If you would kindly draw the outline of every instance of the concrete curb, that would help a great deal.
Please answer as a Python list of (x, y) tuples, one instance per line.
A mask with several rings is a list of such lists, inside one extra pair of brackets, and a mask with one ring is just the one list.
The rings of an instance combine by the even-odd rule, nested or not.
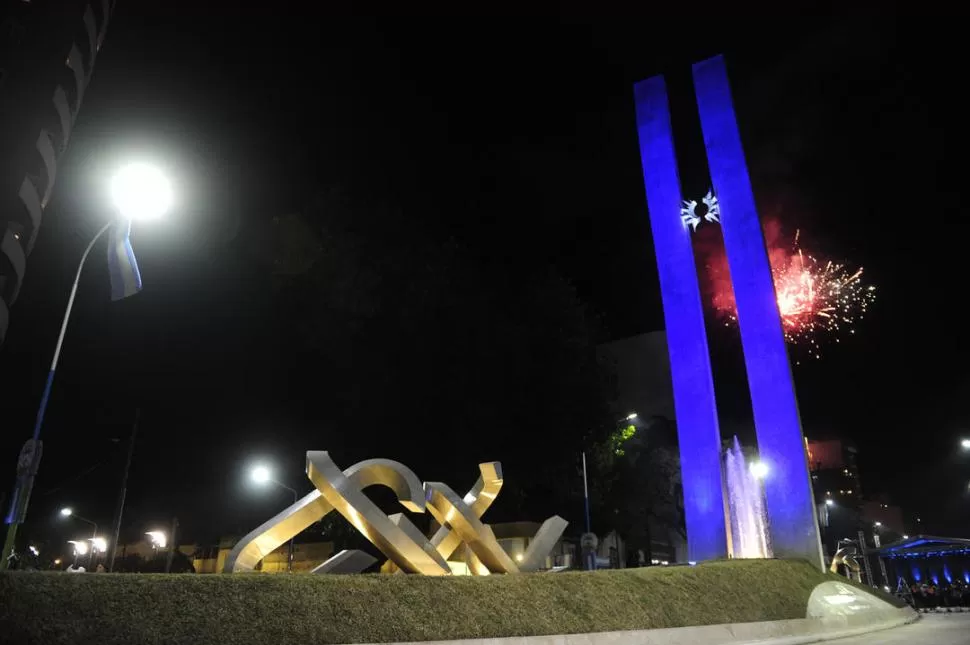
[[(424, 641), (420, 645), (756, 645), (798, 645), (843, 638), (896, 627), (919, 620), (919, 615), (909, 607), (887, 609), (848, 616), (826, 616), (828, 617), (644, 630), (519, 637), (472, 639), (442, 641)], [(386, 643), (380, 645), (415, 645), (403, 643)]]

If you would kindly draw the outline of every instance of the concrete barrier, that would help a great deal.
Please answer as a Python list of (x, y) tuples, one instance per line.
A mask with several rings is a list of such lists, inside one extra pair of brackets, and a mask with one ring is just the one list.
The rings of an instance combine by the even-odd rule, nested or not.
[[(897, 608), (874, 596), (838, 582), (826, 582), (818, 585), (811, 595), (806, 613), (808, 618), (800, 619), (643, 630), (536, 636), (452, 640), (448, 641), (424, 641), (421, 645), (755, 645), (798, 645), (854, 636), (904, 625), (919, 619), (919, 614), (909, 607)], [(380, 645), (404, 645), (404, 643), (385, 644)]]

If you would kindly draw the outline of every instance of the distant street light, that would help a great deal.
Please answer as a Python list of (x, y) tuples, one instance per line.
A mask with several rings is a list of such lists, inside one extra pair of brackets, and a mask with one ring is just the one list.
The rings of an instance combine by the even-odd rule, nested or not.
[[(298, 502), (299, 498), (299, 493), (294, 489), (284, 484), (273, 478), (270, 469), (264, 465), (256, 465), (251, 472), (251, 477), (254, 482), (260, 485), (270, 483), (290, 491), (293, 495), (294, 504)], [(291, 538), (288, 545), (288, 554), (287, 571), (292, 571), (292, 566), (294, 554), (294, 539)]]
[(877, 528), (881, 527), (882, 525), (882, 523), (878, 521), (874, 522), (874, 527)]
[(970, 438), (965, 438), (960, 441), (961, 447), (965, 450), (970, 450)]
[(638, 418), (638, 414), (636, 412), (632, 412), (625, 417), (625, 420), (630, 421), (632, 421)]
[(111, 182), (110, 191), (119, 217), (112, 217), (92, 238), (82, 254), (70, 293), (36, 416), (32, 438), (26, 442), (21, 453), (29, 461), (24, 475), (19, 477), (11, 499), (11, 505), (6, 518), (8, 529), (0, 561), (0, 569), (5, 569), (15, 544), (18, 525), (24, 521), (41, 456), (40, 435), (59, 357), (73, 306), (80, 278), (88, 256), (96, 242), (110, 229), (114, 228), (108, 248), (108, 261), (111, 280), (111, 299), (118, 300), (137, 293), (141, 288), (141, 279), (129, 240), (130, 223), (134, 219), (157, 219), (171, 207), (172, 194), (169, 182), (160, 170), (145, 164), (133, 164), (120, 169)]
[(105, 538), (100, 536), (98, 537), (94, 537), (90, 539), (92, 546), (92, 550), (97, 553), (105, 553), (107, 549), (107, 542)]
[(73, 545), (74, 557), (74, 565), (76, 566), (78, 562), (78, 557), (86, 555), (88, 553), (89, 549), (87, 542), (82, 540), (71, 540), (67, 542)]
[(167, 544), (167, 537), (164, 531), (155, 530), (157, 531), (150, 531), (145, 533), (148, 535), (154, 549), (164, 549)]
[(830, 499), (826, 499), (824, 503), (828, 506), (834, 506), (835, 503), (834, 500)]
[[(68, 507), (60, 509), (60, 515), (64, 517), (71, 517), (91, 525), (93, 528), (93, 532), (91, 540), (92, 542), (97, 539), (98, 526), (95, 522), (78, 515), (70, 508)], [(86, 554), (88, 550), (86, 545), (84, 545), (84, 552), (78, 552), (82, 555)], [(92, 549), (91, 558), (91, 562), (93, 565), (94, 554)]]
[(749, 468), (751, 473), (755, 478), (759, 479), (763, 479), (769, 474), (769, 469), (767, 465), (763, 462), (759, 461), (755, 461), (750, 464)]

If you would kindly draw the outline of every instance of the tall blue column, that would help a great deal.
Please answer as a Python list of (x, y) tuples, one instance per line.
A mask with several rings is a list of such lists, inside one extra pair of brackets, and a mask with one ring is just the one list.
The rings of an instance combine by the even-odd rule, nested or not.
[(674, 148), (666, 88), (663, 76), (656, 76), (634, 85), (638, 134), (646, 195), (658, 267), (673, 385), (676, 419), (679, 438), (689, 559), (698, 561), (727, 557), (727, 545), (720, 459), (720, 437), (710, 361), (701, 299), (689, 228), (680, 217), (681, 191)]
[(721, 225), (733, 287), (761, 460), (769, 467), (765, 488), (773, 552), (776, 557), (799, 557), (822, 567), (822, 553), (806, 454), (793, 383), (770, 266), (736, 121), (724, 59), (718, 56), (693, 65), (695, 90), (712, 183), (719, 201)]

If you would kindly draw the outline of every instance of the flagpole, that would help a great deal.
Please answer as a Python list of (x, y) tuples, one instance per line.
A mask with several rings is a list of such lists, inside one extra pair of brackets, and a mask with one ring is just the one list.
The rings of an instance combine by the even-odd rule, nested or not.
[(32, 439), (26, 443), (20, 455), (29, 457), (29, 466), (24, 474), (18, 477), (18, 484), (11, 500), (11, 506), (6, 519), (8, 528), (0, 562), (0, 570), (7, 568), (9, 558), (14, 549), (17, 529), (25, 517), (34, 481), (39, 465), (41, 450), (39, 438), (59, 358), (83, 269), (90, 252), (97, 241), (116, 222), (113, 218), (101, 228), (88, 244), (80, 260), (71, 290), (55, 349), (35, 421)]

